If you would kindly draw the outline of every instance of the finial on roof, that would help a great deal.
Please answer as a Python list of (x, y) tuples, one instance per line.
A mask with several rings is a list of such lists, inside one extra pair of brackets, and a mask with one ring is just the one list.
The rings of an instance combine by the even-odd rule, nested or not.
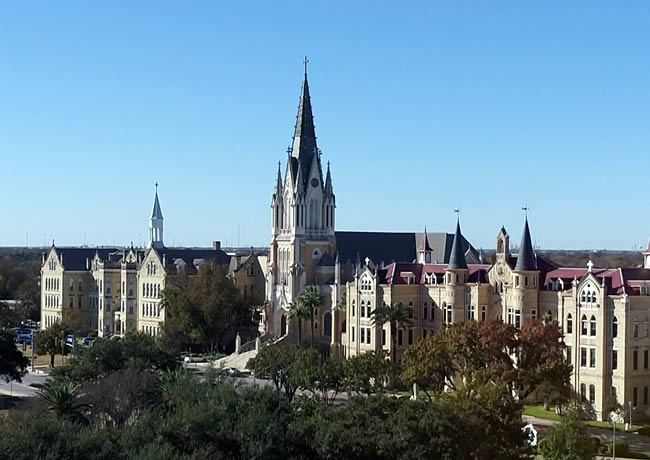
[(588, 273), (592, 273), (592, 270), (594, 265), (592, 261), (590, 259), (587, 264), (588, 272)]
[(309, 62), (309, 61), (307, 57), (308, 56), (304, 56), (303, 65), (304, 63), (304, 70), (305, 78), (307, 75), (307, 65)]
[(157, 191), (158, 185), (159, 185), (157, 181), (155, 183), (156, 192)]
[(528, 205), (526, 204), (521, 208), (525, 213), (525, 217), (527, 220), (527, 214), (530, 209)]

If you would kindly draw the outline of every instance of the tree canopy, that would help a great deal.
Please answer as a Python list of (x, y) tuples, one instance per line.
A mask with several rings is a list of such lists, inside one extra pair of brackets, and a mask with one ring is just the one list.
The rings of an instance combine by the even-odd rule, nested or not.
[(20, 382), (23, 375), (25, 374), (29, 361), (16, 346), (13, 335), (9, 332), (0, 330), (0, 380), (4, 380), (7, 382), (14, 380)]

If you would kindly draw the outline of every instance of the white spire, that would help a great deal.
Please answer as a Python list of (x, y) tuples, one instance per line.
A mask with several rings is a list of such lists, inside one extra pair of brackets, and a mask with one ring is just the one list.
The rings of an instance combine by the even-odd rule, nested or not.
[(164, 221), (160, 205), (157, 191), (158, 187), (158, 183), (156, 181), (155, 188), (156, 186), (155, 198), (149, 222), (149, 247), (160, 248), (164, 247), (163, 240), (163, 221)]

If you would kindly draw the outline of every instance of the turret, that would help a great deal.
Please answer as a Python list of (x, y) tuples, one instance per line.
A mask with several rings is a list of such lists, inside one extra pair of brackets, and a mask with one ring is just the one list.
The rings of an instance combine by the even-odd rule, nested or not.
[(425, 225), (424, 230), (424, 234), (418, 250), (418, 254), (417, 257), (418, 263), (423, 264), (428, 264), (432, 263), (432, 250), (429, 244), (427, 231)]
[(517, 259), (513, 273), (513, 281), (512, 312), (506, 312), (507, 315), (513, 314), (510, 322), (519, 328), (521, 325), (521, 320), (517, 318), (524, 318), (524, 321), (535, 318), (540, 319), (540, 313), (538, 307), (538, 290), (539, 274), (536, 256), (533, 248), (528, 221), (526, 217)]
[[(465, 316), (465, 284), (467, 280), (468, 272), (468, 267), (465, 255), (465, 244), (458, 219), (451, 251), (449, 262), (446, 268), (445, 276), (446, 292), (446, 302), (445, 309), (451, 311), (451, 322), (459, 322), (464, 320)], [(445, 310), (445, 322), (449, 322), (449, 313)]]

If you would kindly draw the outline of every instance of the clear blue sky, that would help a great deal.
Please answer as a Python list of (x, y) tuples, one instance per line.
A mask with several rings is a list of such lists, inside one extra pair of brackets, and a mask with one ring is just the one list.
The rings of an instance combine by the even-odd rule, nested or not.
[(92, 244), (125, 244), (145, 238), (156, 180), (159, 184), (167, 244), (206, 245), (216, 239), (240, 245), (268, 245), (270, 233), (270, 203), (278, 159), (284, 161), (292, 134), (302, 75), (302, 56), (310, 56), (310, 81), (319, 145), (332, 168), (337, 204), (337, 227), (341, 230), (453, 231), (455, 206), (461, 205), (463, 233), (477, 246), (492, 247), (501, 224), (518, 243), (523, 223), (522, 204), (529, 203), (532, 238), (543, 248), (629, 248), (646, 243), (650, 232), (649, 162), (650, 149), (650, 2), (633, 0), (622, 2), (468, 2), (331, 2), (28, 2), (4, 2), (0, 7), (0, 245), (23, 245), (28, 231), (30, 246), (54, 238), (59, 245)]

